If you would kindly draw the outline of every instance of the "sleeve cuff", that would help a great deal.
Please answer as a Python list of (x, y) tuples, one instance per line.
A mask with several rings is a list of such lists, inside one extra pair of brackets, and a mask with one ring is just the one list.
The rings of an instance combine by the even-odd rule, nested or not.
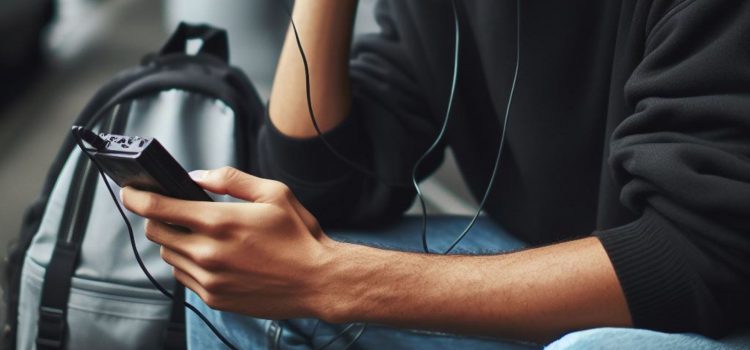
[[(345, 177), (352, 169), (331, 152), (320, 137), (302, 138), (289, 137), (280, 132), (272, 123), (266, 110), (264, 123), (259, 132), (260, 163), (261, 175), (286, 180), (292, 180), (310, 185), (323, 182), (328, 183)], [(361, 142), (362, 136), (358, 129), (358, 123), (352, 117), (348, 117), (333, 129), (324, 133), (325, 140), (337, 151), (348, 159), (353, 160), (361, 158), (363, 143)]]
[(626, 298), (633, 322), (635, 327), (677, 332), (700, 329), (715, 328), (702, 324), (703, 320), (712, 319), (706, 316), (712, 309), (706, 305), (710, 303), (705, 286), (688, 263), (686, 257), (694, 249), (681, 235), (680, 231), (670, 222), (654, 212), (646, 211), (641, 218), (626, 225), (611, 229), (593, 232), (599, 238), (613, 265)]

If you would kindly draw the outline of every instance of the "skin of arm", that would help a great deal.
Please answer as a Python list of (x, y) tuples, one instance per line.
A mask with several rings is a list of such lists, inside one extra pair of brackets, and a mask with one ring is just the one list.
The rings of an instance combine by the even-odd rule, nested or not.
[[(443, 256), (390, 251), (334, 241), (325, 235), (315, 219), (296, 199), (290, 190), (280, 182), (258, 178), (230, 167), (194, 173), (194, 178), (204, 189), (219, 194), (227, 194), (245, 201), (238, 203), (184, 201), (130, 188), (123, 189), (121, 197), (127, 209), (147, 218), (145, 231), (148, 238), (161, 245), (162, 258), (174, 268), (174, 277), (195, 292), (212, 308), (272, 319), (315, 317), (334, 323), (360, 321), (465, 334), (494, 336), (545, 342), (573, 330), (607, 326), (629, 327), (632, 323), (624, 296), (610, 261), (597, 238), (592, 237), (545, 247), (500, 255), (474, 256)], [(189, 234), (165, 222), (189, 228)]]
[[(311, 98), (317, 121), (322, 132), (330, 130), (347, 117), (351, 103), (351, 95), (349, 82), (348, 63), (352, 26), (356, 4), (356, 0), (300, 0), (295, 2), (293, 15), (310, 68)], [(279, 60), (270, 99), (269, 116), (275, 127), (284, 134), (291, 137), (304, 138), (317, 135), (311, 122), (307, 104), (304, 68), (292, 29), (290, 25)]]

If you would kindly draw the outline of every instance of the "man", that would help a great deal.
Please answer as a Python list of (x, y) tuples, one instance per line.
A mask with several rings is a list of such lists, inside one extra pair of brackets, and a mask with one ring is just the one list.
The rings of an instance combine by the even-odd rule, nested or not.
[[(732, 340), (713, 341), (750, 325), (750, 238), (748, 234), (750, 203), (750, 50), (745, 33), (750, 32), (750, 3), (730, 0), (534, 1), (488, 1), (458, 1), (461, 41), (456, 100), (443, 148), (450, 145), (473, 193), (479, 198), (487, 187), (513, 79), (516, 45), (520, 45), (521, 61), (500, 171), (485, 210), (503, 229), (486, 224), (468, 235), (467, 251), (498, 252), (523, 246), (538, 247), (505, 254), (445, 256), (400, 252), (419, 248), (401, 236), (418, 237), (419, 229), (400, 230), (397, 235), (370, 233), (332, 239), (320, 226), (381, 222), (397, 219), (413, 200), (414, 190), (385, 182), (408, 183), (412, 165), (437, 136), (448, 100), (453, 60), (453, 21), (450, 1), (382, 1), (376, 13), (382, 32), (358, 40), (349, 61), (349, 44), (355, 0), (297, 0), (294, 15), (310, 65), (312, 101), (319, 125), (333, 148), (377, 174), (378, 180), (352, 169), (322, 144), (308, 118), (302, 62), (290, 32), (281, 56), (269, 106), (269, 118), (258, 140), (260, 175), (281, 180), (277, 183), (229, 169), (196, 172), (193, 176), (206, 190), (243, 199), (245, 203), (204, 203), (180, 201), (131, 189), (122, 191), (127, 208), (150, 219), (145, 233), (162, 246), (163, 259), (175, 267), (175, 276), (198, 295), (188, 298), (200, 305), (222, 332), (242, 348), (276, 346), (323, 346), (329, 339), (342, 348), (363, 328), (333, 324), (355, 322), (374, 324), (357, 339), (357, 347), (518, 347), (538, 345), (495, 340), (502, 338), (545, 344), (573, 331), (551, 347), (728, 347)], [(211, 347), (218, 343), (196, 317), (188, 322), (193, 347)], [(440, 165), (440, 151), (425, 161), (422, 176)], [(192, 234), (179, 233), (161, 222), (175, 223), (192, 229)], [(450, 238), (432, 236), (438, 246)], [(506, 229), (521, 241), (514, 241), (501, 230)]]

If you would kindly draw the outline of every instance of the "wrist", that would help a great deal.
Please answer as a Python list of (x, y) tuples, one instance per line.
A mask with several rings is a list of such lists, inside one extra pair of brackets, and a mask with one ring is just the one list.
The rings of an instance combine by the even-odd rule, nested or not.
[(328, 245), (329, 256), (319, 276), (321, 283), (313, 310), (314, 316), (329, 323), (348, 323), (367, 319), (367, 310), (372, 308), (373, 300), (372, 294), (378, 293), (376, 280), (381, 279), (382, 272), (389, 260), (388, 254), (392, 252), (355, 244), (331, 241)]

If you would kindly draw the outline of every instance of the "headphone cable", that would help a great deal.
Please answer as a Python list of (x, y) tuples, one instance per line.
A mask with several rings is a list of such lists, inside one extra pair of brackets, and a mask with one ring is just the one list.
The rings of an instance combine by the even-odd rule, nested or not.
[[(516, 0), (516, 53), (514, 73), (505, 111), (500, 140), (492, 172), (478, 209), (467, 226), (454, 240), (448, 248), (441, 253), (443, 256), (449, 254), (464, 238), (475, 224), (485, 205), (497, 176), (503, 150), (506, 138), (511, 107), (517, 84), (520, 62), (520, 40), (521, 18), (521, 0)], [(427, 216), (425, 204), (422, 196), (419, 196), (423, 216), (422, 235), (423, 248), (425, 253), (430, 253), (427, 242)], [(419, 186), (414, 178), (412, 178), (415, 187), (419, 190)], [(447, 114), (443, 129), (448, 122), (449, 114)], [(416, 175), (416, 164), (413, 175)], [(440, 136), (442, 138), (442, 131)]]
[[(159, 283), (148, 270), (139, 253), (137, 247), (133, 229), (131, 224), (120, 204), (102, 168), (84, 145), (79, 133), (80, 129), (73, 129), (74, 137), (81, 151), (88, 156), (97, 169), (111, 197), (126, 225), (128, 231), (131, 247), (136, 260), (141, 270), (153, 286), (167, 298), (174, 301), (174, 295)], [(192, 311), (197, 316), (198, 316), (223, 344), (232, 350), (238, 350), (239, 348), (233, 345), (208, 319), (204, 314), (193, 305), (186, 301), (184, 301), (185, 307)]]

